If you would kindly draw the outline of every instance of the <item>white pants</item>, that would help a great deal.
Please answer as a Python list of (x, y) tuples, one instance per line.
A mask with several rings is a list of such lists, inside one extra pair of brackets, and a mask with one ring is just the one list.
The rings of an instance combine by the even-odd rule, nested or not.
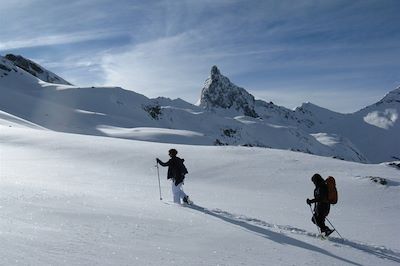
[(173, 199), (174, 203), (181, 204), (181, 199), (182, 199), (187, 196), (183, 190), (182, 191), (182, 187), (183, 183), (181, 183), (176, 186), (174, 181), (172, 181), (172, 189)]

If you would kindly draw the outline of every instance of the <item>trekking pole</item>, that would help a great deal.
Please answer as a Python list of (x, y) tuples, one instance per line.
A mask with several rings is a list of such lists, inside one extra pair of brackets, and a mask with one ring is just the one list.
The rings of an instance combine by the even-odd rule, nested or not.
[(158, 178), (159, 190), (160, 200), (162, 200), (161, 189), (160, 181), (159, 170), (158, 162), (156, 162), (157, 174)]
[(326, 219), (335, 231), (340, 237), (343, 241), (344, 239), (341, 235), (329, 220), (327, 217)]
[(320, 229), (316, 223), (315, 215), (313, 211), (312, 210), (311, 204), (309, 204), (310, 210), (313, 216), (313, 219), (312, 219), (314, 222), (317, 228), (320, 235), (321, 235), (321, 233)]

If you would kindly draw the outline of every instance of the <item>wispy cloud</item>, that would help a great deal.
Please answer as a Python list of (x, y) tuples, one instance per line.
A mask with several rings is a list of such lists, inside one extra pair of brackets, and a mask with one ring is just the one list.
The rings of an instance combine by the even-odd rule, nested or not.
[[(397, 1), (380, 2), (371, 0), (359, 1), (303, 1), (236, 1), (232, 0), (176, 1), (151, 0), (147, 1), (123, 0), (117, 2), (109, 0), (73, 0), (55, 5), (49, 0), (26, 1), (12, 6), (8, 1), (0, 10), (0, 17), (6, 22), (13, 21), (0, 29), (0, 51), (17, 51), (54, 67), (54, 71), (75, 84), (114, 85), (137, 91), (150, 97), (165, 96), (173, 98), (180, 97), (191, 102), (195, 102), (212, 65), (216, 64), (234, 82), (252, 92), (256, 97), (293, 107), (304, 101), (314, 101), (318, 104), (331, 102), (330, 106), (337, 106), (336, 110), (359, 108), (349, 101), (346, 109), (342, 100), (332, 104), (332, 96), (343, 93), (356, 102), (370, 104), (369, 100), (395, 86), (398, 77), (400, 49), (400, 36), (397, 10), (400, 6)], [(365, 91), (365, 97), (356, 98), (360, 91)]]
[(75, 32), (67, 34), (45, 35), (32, 38), (24, 39), (15, 39), (8, 41), (0, 41), (0, 50), (9, 50), (14, 49), (29, 48), (41, 46), (50, 46), (68, 44), (90, 41), (103, 39), (107, 39), (117, 35), (119, 33), (112, 32), (92, 31), (90, 32)]
[(140, 44), (132, 47), (121, 53), (111, 53), (104, 56), (102, 62), (102, 67), (105, 74), (107, 85), (118, 85), (144, 94), (150, 97), (164, 96), (168, 96), (172, 98), (179, 97), (194, 100), (193, 96), (198, 94), (204, 77), (209, 70), (208, 61), (202, 54), (196, 52), (196, 40), (197, 37), (187, 33), (172, 37), (168, 37)]
[[(286, 104), (290, 107), (300, 106), (302, 102), (330, 103), (326, 105), (336, 110), (356, 110), (360, 105), (342, 101), (343, 104), (334, 103), (331, 96), (344, 92), (354, 97), (363, 89), (371, 89), (376, 83), (366, 79), (367, 75), (376, 76), (379, 69), (398, 65), (397, 58), (392, 55), (400, 51), (397, 45), (399, 39), (372, 39), (367, 42), (352, 42), (355, 33), (345, 24), (354, 21), (353, 28), (362, 29), (360, 14), (345, 16), (349, 9), (357, 9), (356, 5), (347, 6), (344, 2), (322, 5), (315, 8), (306, 1), (300, 1), (290, 8), (287, 1), (275, 6), (258, 2), (254, 7), (241, 5), (242, 9), (237, 9), (237, 3), (220, 6), (228, 10), (234, 8), (237, 13), (229, 12), (218, 13), (218, 7), (203, 20), (204, 14), (199, 6), (192, 10), (173, 9), (172, 18), (165, 21), (166, 34), (154, 40), (132, 45), (122, 52), (107, 54), (103, 59), (102, 67), (108, 85), (117, 84), (125, 88), (134, 90), (152, 97), (158, 96), (181, 97), (191, 102), (195, 102), (199, 96), (201, 87), (212, 65), (217, 64), (225, 74), (236, 83), (252, 92), (256, 97), (268, 100), (273, 98), (278, 104)], [(346, 18), (343, 22), (333, 19), (338, 13)], [(377, 95), (377, 88), (372, 94), (371, 99)], [(352, 102), (363, 102), (361, 97)], [(322, 10), (330, 12), (323, 14), (318, 14)], [(339, 35), (349, 30), (349, 34)], [(350, 93), (351, 88), (358, 93)]]

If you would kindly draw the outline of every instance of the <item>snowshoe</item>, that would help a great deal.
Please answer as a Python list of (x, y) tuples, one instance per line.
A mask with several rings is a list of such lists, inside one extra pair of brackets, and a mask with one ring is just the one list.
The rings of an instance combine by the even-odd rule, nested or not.
[(189, 198), (189, 196), (185, 196), (183, 199), (183, 203), (185, 204), (192, 205), (193, 203)]
[(335, 230), (333, 229), (329, 229), (324, 232), (325, 237), (327, 237), (332, 234)]

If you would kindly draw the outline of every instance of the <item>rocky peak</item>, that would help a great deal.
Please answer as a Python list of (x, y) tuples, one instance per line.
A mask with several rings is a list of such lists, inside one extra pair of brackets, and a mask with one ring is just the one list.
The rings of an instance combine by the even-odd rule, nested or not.
[(255, 101), (254, 96), (249, 93), (244, 89), (235, 85), (226, 77), (222, 75), (217, 66), (212, 66), (210, 76), (206, 81), (201, 93), (200, 106), (208, 110), (227, 109), (233, 110), (241, 114), (252, 117), (258, 117), (258, 115), (254, 109), (255, 107)]
[(214, 65), (211, 70), (211, 74), (210, 76), (212, 80), (214, 80), (218, 79), (218, 78), (221, 74), (217, 66)]
[(71, 85), (71, 84), (55, 74), (42, 67), (38, 64), (34, 62), (19, 55), (10, 54), (6, 54), (5, 58), (10, 61), (16, 66), (22, 69), (36, 77), (46, 82), (58, 84)]

